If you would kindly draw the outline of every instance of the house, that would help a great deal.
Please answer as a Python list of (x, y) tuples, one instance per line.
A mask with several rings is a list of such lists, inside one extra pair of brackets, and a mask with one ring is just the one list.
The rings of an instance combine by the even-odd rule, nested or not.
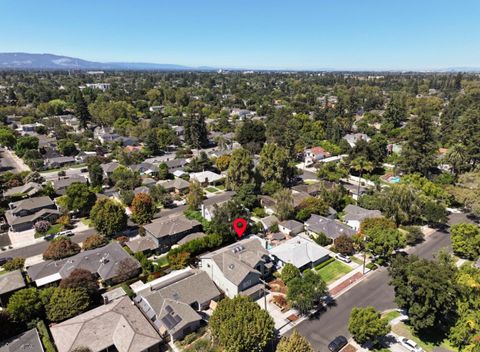
[(105, 91), (110, 88), (111, 83), (87, 83), (86, 86), (87, 88), (98, 89), (104, 91)]
[(138, 307), (142, 310), (145, 316), (149, 318), (152, 324), (158, 331), (163, 338), (169, 336), (171, 341), (182, 339), (188, 334), (197, 330), (201, 325), (206, 310), (210, 309), (212, 302), (216, 302), (221, 298), (222, 294), (204, 271), (188, 269), (185, 269), (173, 272), (166, 276), (143, 285), (135, 289), (136, 295), (134, 301)]
[(342, 138), (345, 139), (352, 148), (356, 145), (358, 141), (363, 140), (367, 142), (368, 142), (372, 139), (369, 136), (363, 133), (354, 133), (350, 134), (347, 134)]
[(31, 197), (38, 193), (42, 190), (42, 186), (39, 184), (35, 182), (29, 182), (21, 186), (13, 187), (8, 189), (3, 192), (3, 196), (4, 198), (9, 197)]
[(190, 175), (190, 179), (198, 181), (199, 183), (203, 185), (207, 185), (208, 184), (213, 185), (224, 179), (224, 176), (220, 174), (215, 173), (211, 171), (202, 171), (204, 172), (191, 173)]
[[(138, 274), (141, 268), (140, 263), (126, 252), (119, 243), (114, 242), (102, 247), (81, 252), (71, 257), (55, 261), (50, 260), (33, 265), (27, 268), (27, 274), (36, 285), (38, 287), (58, 281), (69, 276), (72, 271), (78, 268), (87, 270), (96, 276), (102, 282), (107, 285), (115, 284), (118, 280), (119, 276), (132, 277)], [(128, 267), (128, 272), (123, 272), (127, 269), (123, 268)], [(129, 265), (123, 265), (120, 263), (126, 263)]]
[(228, 191), (218, 195), (206, 199), (202, 202), (201, 207), (201, 213), (202, 217), (209, 221), (213, 219), (215, 211), (218, 207), (226, 203), (231, 200), (236, 193), (233, 191)]
[(284, 234), (290, 236), (294, 236), (304, 231), (304, 226), (302, 223), (295, 220), (286, 220), (279, 223), (278, 226), (279, 231)]
[(150, 163), (144, 162), (142, 163), (129, 166), (130, 170), (134, 172), (137, 172), (141, 175), (150, 175), (158, 173), (159, 169), (156, 165)]
[(174, 192), (180, 194), (182, 194), (189, 190), (190, 183), (189, 182), (181, 178), (176, 178), (172, 180), (166, 180), (158, 181), (157, 184), (161, 185), (166, 191), (170, 192)]
[(265, 245), (261, 239), (255, 236), (242, 240), (220, 249), (203, 255), (199, 257), (199, 268), (207, 273), (213, 281), (228, 297), (232, 298), (238, 294), (252, 297), (254, 300), (264, 295), (264, 287), (261, 279), (270, 276), (273, 265), (270, 259), (269, 252), (265, 249)]
[(150, 194), (150, 188), (147, 186), (138, 186), (140, 187), (136, 187), (133, 191), (133, 192), (136, 196), (138, 193)]
[(276, 202), (273, 197), (265, 195), (259, 195), (260, 203), (264, 209), (267, 214), (271, 215), (275, 213), (276, 211)]
[(9, 210), (5, 211), (5, 217), (12, 231), (18, 232), (32, 229), (35, 223), (40, 220), (47, 220), (52, 223), (61, 215), (54, 202), (47, 196), (38, 197), (30, 198), (15, 202), (9, 204)]
[(349, 226), (338, 221), (321, 216), (320, 215), (312, 214), (309, 219), (305, 223), (305, 228), (308, 234), (315, 236), (321, 233), (325, 234), (329, 238), (333, 240), (337, 238), (342, 235), (346, 235), (350, 237), (357, 233), (356, 231)]
[(71, 177), (59, 178), (60, 179), (50, 181), (51, 184), (54, 189), (56, 194), (59, 195), (63, 195), (65, 194), (67, 189), (71, 184), (75, 183), (79, 183), (86, 184), (88, 180), (84, 177), (80, 175), (76, 175)]
[(104, 175), (105, 178), (109, 178), (113, 173), (120, 165), (118, 162), (114, 161), (104, 164), (102, 164), (100, 165), (103, 171)]
[(356, 205), (349, 204), (345, 207), (343, 211), (345, 214), (344, 219), (345, 223), (357, 231), (359, 231), (362, 221), (368, 218), (375, 218), (382, 217), (382, 213), (378, 210), (371, 210), (365, 209)]
[(156, 243), (159, 251), (164, 252), (168, 250), (172, 246), (189, 234), (200, 230), (201, 225), (198, 221), (187, 219), (183, 213), (174, 213), (174, 214), (156, 219), (151, 223), (144, 226), (146, 235), (151, 237)]
[(9, 272), (0, 275), (0, 306), (5, 307), (7, 306), (10, 296), (18, 290), (24, 288), (26, 285), (22, 274), (20, 270), (17, 270)]
[(286, 263), (290, 263), (302, 271), (309, 268), (312, 268), (329, 258), (329, 251), (316, 243), (306, 235), (301, 234), (284, 242), (276, 246), (270, 250), (271, 255), (277, 260), (276, 265), (278, 269), (282, 268)]
[(106, 292), (101, 295), (103, 300), (103, 304), (107, 304), (113, 301), (122, 297), (127, 296), (127, 294), (122, 286), (119, 286), (112, 290)]
[[(268, 231), (273, 227), (276, 225), (278, 225), (280, 221), (279, 220), (275, 215), (270, 215), (260, 219), (260, 223), (262, 224), (264, 231)], [(303, 231), (303, 226), (302, 229)]]
[(177, 171), (183, 171), (183, 169), (188, 163), (186, 159), (181, 158), (179, 159), (175, 159), (162, 161), (166, 164), (168, 168), (169, 173), (174, 173)]
[(306, 149), (304, 153), (305, 160), (305, 164), (306, 166), (314, 164), (317, 161), (327, 158), (331, 156), (331, 154), (323, 148), (321, 147), (312, 147), (314, 148)]
[(128, 297), (122, 297), (111, 302), (88, 311), (60, 323), (51, 326), (50, 330), (58, 352), (68, 352), (80, 347), (84, 347), (93, 352), (104, 352), (108, 351), (129, 352), (159, 352), (162, 341), (160, 337), (148, 320), (133, 303)]
[(49, 168), (55, 168), (62, 167), (67, 165), (74, 164), (76, 161), (74, 157), (72, 156), (55, 156), (57, 157), (46, 158), (44, 161), (45, 166)]
[(155, 251), (158, 247), (158, 242), (150, 236), (139, 236), (127, 242), (125, 245), (134, 253), (142, 252), (142, 253)]
[(38, 329), (34, 328), (10, 339), (0, 342), (0, 352), (44, 352), (44, 350), (37, 330)]
[(82, 151), (76, 155), (75, 158), (76, 162), (83, 163), (85, 163), (86, 162), (88, 158), (97, 156), (97, 152), (95, 151)]

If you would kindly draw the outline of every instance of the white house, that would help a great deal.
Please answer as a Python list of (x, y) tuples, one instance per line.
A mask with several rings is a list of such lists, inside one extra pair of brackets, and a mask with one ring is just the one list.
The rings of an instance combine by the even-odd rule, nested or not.
[(215, 173), (211, 171), (201, 171), (203, 172), (192, 173), (190, 174), (190, 178), (191, 180), (195, 180), (202, 184), (214, 184), (224, 179), (224, 176), (220, 174)]

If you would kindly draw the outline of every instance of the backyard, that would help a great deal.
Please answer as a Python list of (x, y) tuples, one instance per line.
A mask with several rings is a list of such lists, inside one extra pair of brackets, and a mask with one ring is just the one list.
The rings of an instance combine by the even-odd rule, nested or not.
[(335, 260), (330, 262), (325, 266), (318, 268), (317, 271), (321, 277), (327, 284), (327, 285), (353, 270), (351, 267), (337, 260)]

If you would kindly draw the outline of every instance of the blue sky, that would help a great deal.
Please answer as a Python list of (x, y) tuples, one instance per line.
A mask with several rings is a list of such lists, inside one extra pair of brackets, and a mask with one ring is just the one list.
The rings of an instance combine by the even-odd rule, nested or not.
[(480, 0), (267, 0), (98, 0), (0, 0), (0, 52), (14, 52), (51, 53), (72, 56), (90, 60), (168, 63), (198, 66), (205, 65), (217, 67), (318, 69), (323, 68), (350, 69), (428, 69), (452, 67), (480, 67)]

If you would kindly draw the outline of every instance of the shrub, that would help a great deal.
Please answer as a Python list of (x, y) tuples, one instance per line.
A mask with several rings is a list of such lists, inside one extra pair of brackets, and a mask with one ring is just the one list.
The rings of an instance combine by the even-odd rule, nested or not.
[(423, 241), (424, 239), (424, 235), (420, 227), (416, 226), (409, 226), (404, 229), (408, 231), (405, 237), (406, 243), (408, 245), (414, 245), (419, 243)]
[(84, 250), (88, 250), (98, 248), (106, 245), (108, 242), (107, 238), (103, 236), (98, 234), (94, 234), (86, 238), (84, 242), (83, 243), (83, 248)]
[(315, 271), (316, 269), (317, 271), (328, 265), (334, 261), (335, 261), (335, 258), (330, 258), (325, 261), (321, 263), (315, 267)]
[(318, 235), (312, 235), (311, 237), (318, 245), (323, 246), (327, 246), (331, 244), (332, 242), (333, 241), (329, 238), (323, 233), (319, 233)]
[(51, 242), (49, 246), (43, 254), (43, 259), (47, 260), (51, 259), (56, 260), (68, 257), (76, 254), (80, 252), (80, 248), (78, 244), (74, 243), (69, 239), (64, 237), (60, 237), (55, 239)]
[(335, 241), (335, 247), (338, 252), (342, 254), (348, 255), (352, 255), (355, 251), (354, 246), (354, 241), (349, 237), (345, 235), (340, 235)]
[(18, 258), (14, 258), (6, 262), (2, 267), (7, 271), (12, 271), (20, 269), (23, 269), (25, 262), (25, 260), (26, 259), (17, 257)]
[(35, 231), (40, 234), (45, 234), (49, 229), (51, 225), (49, 221), (44, 220), (40, 220), (35, 223), (34, 226)]
[(44, 349), (45, 347), (45, 352), (56, 352), (56, 349), (53, 343), (47, 328), (44, 321), (42, 320), (38, 322), (36, 326), (42, 342)]
[(48, 319), (53, 322), (57, 322), (65, 320), (87, 310), (90, 305), (90, 299), (87, 290), (82, 288), (59, 288), (61, 287), (55, 289), (49, 303), (46, 306), (46, 311)]

